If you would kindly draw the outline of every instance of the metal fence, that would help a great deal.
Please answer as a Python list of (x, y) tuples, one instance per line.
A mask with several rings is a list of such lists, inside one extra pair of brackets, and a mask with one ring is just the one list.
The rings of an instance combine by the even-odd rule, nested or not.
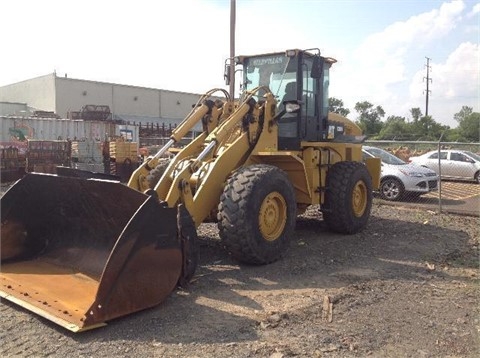
[[(369, 140), (364, 143), (364, 150), (367, 146), (383, 149), (405, 162), (395, 165), (386, 163), (382, 165), (382, 181), (380, 190), (374, 194), (380, 200), (394, 204), (425, 208), (437, 212), (448, 212), (480, 216), (480, 143), (437, 142), (417, 141), (375, 141)], [(21, 174), (17, 167), (11, 166), (19, 161), (9, 151), (2, 151), (0, 177), (1, 181), (9, 181)], [(165, 127), (152, 127), (148, 134), (152, 136), (140, 137), (141, 142), (152, 138), (156, 140), (160, 134), (163, 142), (165, 133), (157, 133), (153, 130), (165, 130)], [(412, 163), (421, 169), (406, 168), (405, 163)], [(431, 169), (430, 174), (421, 173), (423, 167)], [(157, 146), (165, 144), (154, 142)], [(148, 126), (140, 129), (148, 130)], [(188, 142), (192, 138), (184, 138)]]
[[(449, 212), (480, 216), (480, 143), (437, 142), (417, 141), (377, 141), (369, 140), (364, 143), (366, 147), (381, 148), (406, 162), (415, 165), (416, 167), (405, 167), (401, 165), (382, 164), (382, 184), (378, 195), (379, 199), (398, 204), (407, 204), (411, 206), (422, 207), (439, 212)], [(439, 179), (436, 187), (427, 183), (433, 184), (431, 178), (425, 177), (422, 168), (427, 168), (436, 173)], [(399, 190), (401, 195), (396, 198), (394, 190)], [(408, 169), (402, 171), (402, 167)]]

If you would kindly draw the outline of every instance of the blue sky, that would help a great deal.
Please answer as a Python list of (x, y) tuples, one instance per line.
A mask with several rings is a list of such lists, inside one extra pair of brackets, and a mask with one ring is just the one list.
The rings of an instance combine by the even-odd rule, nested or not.
[[(437, 122), (455, 127), (454, 115), (465, 104), (480, 112), (480, 57), (479, 53), (480, 25), (480, 1), (474, 0), (269, 0), (236, 0), (236, 54), (251, 54), (284, 50), (290, 48), (320, 48), (323, 54), (338, 59), (332, 70), (331, 95), (342, 100), (351, 111), (351, 119), (356, 119), (355, 102), (366, 101), (383, 107), (387, 115), (410, 117), (409, 110), (418, 106), (425, 113), (425, 95), (426, 57), (431, 58), (429, 113)], [(230, 0), (113, 1), (75, 0), (1, 0), (0, 5), (0, 32), (2, 40), (0, 62), (0, 86), (54, 72), (74, 78), (142, 86), (197, 93), (203, 93), (214, 87), (226, 88), (223, 81), (223, 63), (229, 55)]]

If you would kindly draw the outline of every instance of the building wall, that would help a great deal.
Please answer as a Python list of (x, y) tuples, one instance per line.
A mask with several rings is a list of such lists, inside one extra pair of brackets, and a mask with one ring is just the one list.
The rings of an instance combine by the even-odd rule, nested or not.
[[(115, 119), (121, 119), (133, 123), (145, 125), (155, 123), (170, 125), (176, 125), (192, 110), (192, 106), (198, 101), (200, 95), (192, 93), (180, 92), (111, 83), (90, 81), (57, 76), (55, 73), (6, 86), (0, 88), (0, 102), (21, 102), (37, 110), (52, 111), (62, 118), (68, 118), (68, 111), (80, 111), (84, 105), (108, 105)], [(195, 127), (195, 131), (201, 131), (202, 126), (199, 122)], [(0, 113), (4, 115), (9, 115), (14, 113)]]
[(192, 109), (198, 100), (200, 96), (197, 94), (193, 94), (178, 92), (161, 90), (161, 118), (179, 118), (183, 119)]
[(0, 102), (0, 116), (21, 116), (23, 115), (28, 116), (32, 114), (26, 103), (20, 103), (4, 102)]
[(63, 118), (67, 118), (67, 113), (70, 111), (80, 111), (83, 106), (88, 104), (107, 105), (112, 109), (112, 85), (105, 83), (101, 83), (89, 81), (78, 80), (60, 77), (56, 77), (56, 113)]
[(123, 118), (131, 116), (136, 118), (147, 117), (153, 120), (172, 119), (183, 119), (190, 111), (193, 105), (197, 102), (199, 95), (195, 94), (132, 86), (56, 77), (56, 106), (57, 114), (65, 118), (69, 110), (78, 111), (85, 105), (89, 104), (100, 105), (108, 105), (112, 113)]
[(56, 111), (55, 74), (49, 74), (47, 75), (0, 87), (0, 102), (18, 102), (25, 103), (29, 106), (39, 110), (50, 111)]
[(53, 111), (61, 117), (66, 118), (69, 111), (80, 111), (84, 105), (108, 105), (113, 114), (124, 119), (132, 118), (138, 122), (153, 121), (178, 122), (188, 114), (199, 98), (198, 94), (188, 93), (141, 87), (60, 77), (53, 74), (44, 76), (1, 87), (0, 88), (0, 102), (20, 102), (39, 110)]
[(113, 93), (114, 103), (111, 109), (114, 114), (125, 115), (137, 115), (149, 117), (161, 117), (159, 104), (160, 90), (130, 86), (112, 85)]

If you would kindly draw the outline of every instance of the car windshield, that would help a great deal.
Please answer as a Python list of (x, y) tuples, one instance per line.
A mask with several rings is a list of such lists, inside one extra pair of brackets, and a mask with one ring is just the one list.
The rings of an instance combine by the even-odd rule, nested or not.
[(394, 155), (384, 150), (379, 148), (370, 147), (368, 148), (364, 148), (364, 150), (373, 156), (381, 159), (382, 162), (386, 164), (397, 165), (406, 165), (407, 163), (402, 160)]
[(463, 152), (477, 161), (479, 161), (480, 163), (480, 155), (474, 153), (469, 151), (467, 151)]

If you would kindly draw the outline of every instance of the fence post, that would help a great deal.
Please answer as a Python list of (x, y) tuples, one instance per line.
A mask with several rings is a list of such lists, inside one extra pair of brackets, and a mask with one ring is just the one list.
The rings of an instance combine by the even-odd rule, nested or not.
[(441, 164), (441, 141), (443, 137), (444, 133), (443, 131), (438, 142), (438, 169), (439, 167), (438, 173), (439, 179), (438, 186), (439, 196), (438, 194), (439, 202), (439, 213), (442, 213), (442, 182), (441, 175), (442, 171)]

